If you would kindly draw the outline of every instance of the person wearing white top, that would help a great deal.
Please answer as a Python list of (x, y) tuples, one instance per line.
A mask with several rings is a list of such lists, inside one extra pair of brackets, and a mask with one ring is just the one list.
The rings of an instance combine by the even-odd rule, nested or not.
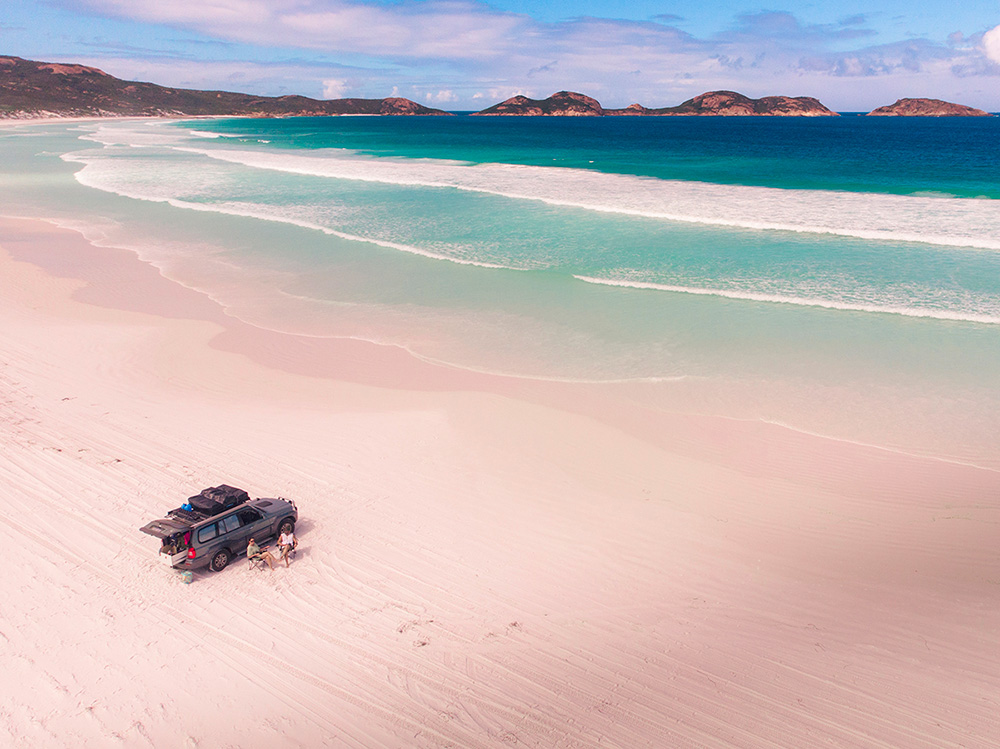
[(287, 568), (289, 565), (289, 555), (294, 550), (297, 545), (297, 540), (292, 531), (280, 533), (278, 544), (280, 556), (286, 563)]

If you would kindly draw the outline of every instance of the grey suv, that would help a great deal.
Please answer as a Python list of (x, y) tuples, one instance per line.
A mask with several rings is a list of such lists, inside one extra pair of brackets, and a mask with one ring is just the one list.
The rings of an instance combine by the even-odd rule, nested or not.
[(204, 517), (204, 513), (195, 511), (192, 516), (181, 518), (172, 513), (168, 517), (148, 523), (139, 530), (161, 539), (160, 558), (164, 564), (184, 570), (193, 570), (207, 566), (214, 571), (221, 571), (237, 555), (245, 553), (248, 541), (252, 537), (259, 541), (274, 537), (283, 532), (293, 530), (298, 516), (297, 508), (294, 502), (283, 498), (262, 498), (242, 502), (215, 515)]

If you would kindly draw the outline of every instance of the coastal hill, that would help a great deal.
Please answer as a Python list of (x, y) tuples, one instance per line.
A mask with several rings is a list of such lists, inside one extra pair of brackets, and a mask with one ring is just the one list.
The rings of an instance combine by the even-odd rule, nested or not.
[(968, 106), (943, 101), (938, 99), (918, 98), (905, 98), (897, 100), (894, 104), (880, 107), (868, 113), (868, 116), (919, 116), (923, 117), (964, 116), (992, 116), (988, 112)]
[(561, 91), (543, 100), (535, 100), (522, 96), (516, 96), (475, 114), (482, 116), (839, 116), (836, 112), (831, 111), (816, 99), (811, 97), (770, 96), (759, 99), (752, 99), (736, 92), (726, 91), (707, 92), (686, 101), (676, 107), (650, 108), (635, 103), (624, 109), (604, 109), (596, 99), (575, 92)]
[(534, 100), (521, 95), (515, 96), (474, 114), (480, 116), (603, 116), (606, 112), (597, 100), (577, 92), (561, 91), (543, 100)]
[(264, 117), (351, 114), (410, 115), (446, 115), (450, 113), (426, 107), (404, 98), (317, 100), (302, 96), (269, 97), (218, 91), (204, 91), (164, 87), (155, 84), (120, 80), (96, 68), (81, 65), (44, 63), (6, 56), (0, 58), (0, 118), (28, 119), (42, 117), (117, 116), (188, 116), (215, 115)]
[(807, 117), (824, 116), (840, 116), (813, 97), (768, 96), (756, 100), (732, 91), (715, 91), (702, 94), (686, 101), (678, 106), (652, 110), (647, 110), (650, 114), (682, 116), (803, 116)]

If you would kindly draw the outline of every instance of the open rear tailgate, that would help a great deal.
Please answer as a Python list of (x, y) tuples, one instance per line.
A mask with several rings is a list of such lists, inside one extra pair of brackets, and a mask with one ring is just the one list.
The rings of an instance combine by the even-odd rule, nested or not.
[(190, 530), (191, 523), (172, 518), (163, 518), (151, 522), (139, 529), (149, 535), (162, 539), (174, 534)]

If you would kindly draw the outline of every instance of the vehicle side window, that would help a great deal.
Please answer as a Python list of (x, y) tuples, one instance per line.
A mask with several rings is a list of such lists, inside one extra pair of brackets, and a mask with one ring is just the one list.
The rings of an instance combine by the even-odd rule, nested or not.
[(240, 525), (240, 521), (238, 516), (235, 514), (225, 518), (219, 522), (220, 530), (220, 534), (228, 533), (237, 529)]
[(262, 518), (261, 514), (255, 510), (251, 509), (247, 509), (237, 513), (244, 526), (245, 525), (249, 525), (258, 521)]
[(197, 537), (199, 542), (205, 542), (214, 538), (218, 535), (217, 529), (217, 525), (215, 523), (205, 526), (199, 529)]

